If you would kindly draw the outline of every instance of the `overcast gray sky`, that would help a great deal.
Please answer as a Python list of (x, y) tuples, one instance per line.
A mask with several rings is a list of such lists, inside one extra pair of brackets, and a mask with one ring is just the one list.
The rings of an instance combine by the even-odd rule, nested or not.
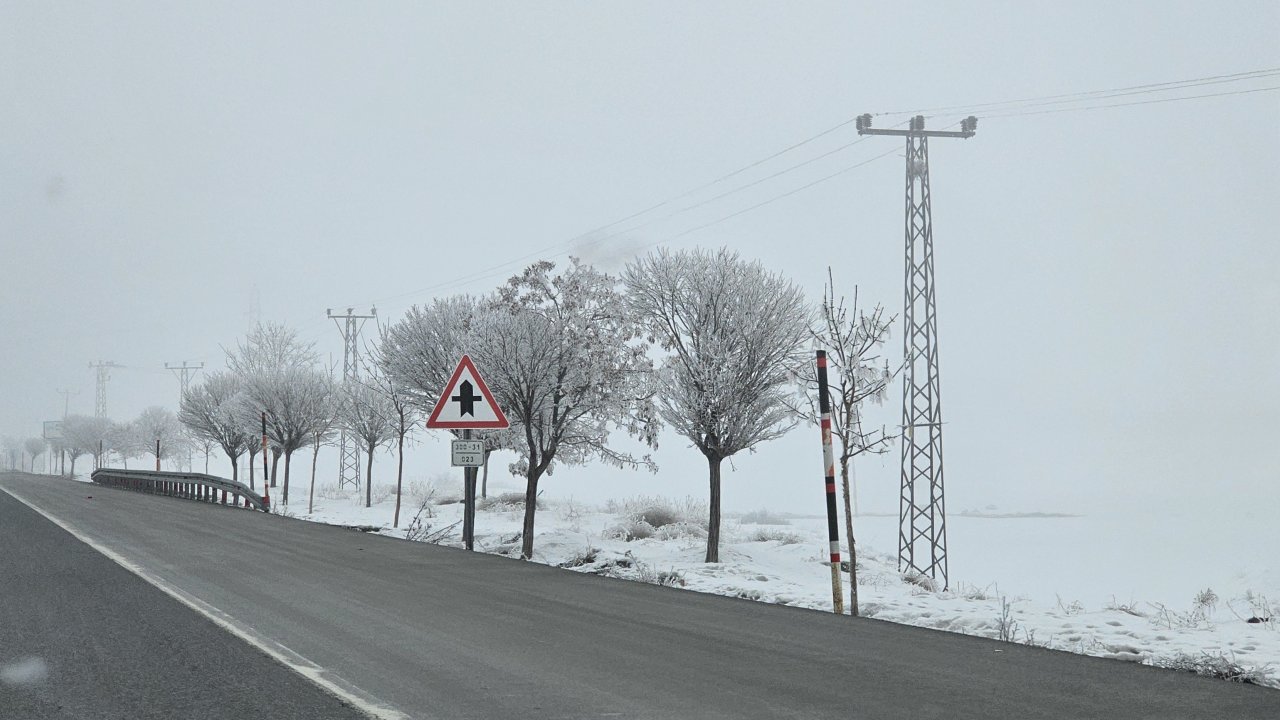
[[(971, 104), (1203, 77), (1279, 66), (1280, 6), (1274, 2), (622, 3), (0, 3), (0, 339), (0, 433), (27, 436), (63, 412), (59, 388), (73, 389), (72, 412), (93, 413), (93, 360), (120, 362), (109, 387), (109, 414), (128, 418), (149, 404), (176, 404), (177, 384), (164, 362), (196, 359), (212, 367), (256, 318), (290, 323), (328, 355), (342, 349), (325, 309), (376, 304), (388, 320), (436, 293), (487, 291), (519, 267), (521, 258), (578, 251), (611, 270), (652, 242), (676, 248), (729, 246), (795, 279), (816, 299), (829, 263), (842, 289), (902, 311), (903, 167), (898, 153), (702, 231), (680, 234), (901, 145), (878, 137), (704, 207), (662, 220), (665, 214), (857, 139), (851, 125), (730, 181), (612, 230), (660, 220), (587, 248), (573, 238), (734, 170), (861, 113)], [(1140, 503), (1158, 493), (1182, 509), (1276, 510), (1280, 416), (1280, 244), (1280, 136), (1275, 129), (1280, 92), (1257, 93), (1102, 110), (982, 119), (975, 139), (936, 141), (931, 148), (949, 506), (1079, 510)], [(822, 510), (817, 433), (804, 427), (736, 463), (726, 481), (725, 506)], [(666, 434), (659, 476), (592, 469), (557, 472), (547, 491), (591, 498), (641, 493), (705, 495), (705, 469), (695, 451)], [(896, 508), (897, 454), (858, 466), (870, 509)], [(419, 473), (446, 469), (445, 445), (428, 440), (412, 454)], [(1280, 85), (1275, 79), (1189, 89), (1183, 95)], [(897, 387), (882, 419), (897, 420)]]

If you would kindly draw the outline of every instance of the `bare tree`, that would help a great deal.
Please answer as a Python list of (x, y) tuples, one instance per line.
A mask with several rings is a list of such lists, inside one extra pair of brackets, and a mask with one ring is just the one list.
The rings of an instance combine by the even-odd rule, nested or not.
[[(850, 607), (852, 615), (859, 615), (857, 579), (857, 557), (853, 518), (857, 511), (856, 480), (851, 478), (854, 457), (864, 453), (882, 454), (888, 451), (894, 436), (887, 434), (884, 427), (865, 430), (862, 409), (866, 402), (881, 403), (886, 399), (888, 386), (895, 375), (879, 352), (889, 337), (890, 327), (897, 316), (886, 317), (883, 305), (876, 305), (869, 314), (862, 312), (858, 304), (858, 291), (855, 285), (852, 307), (846, 307), (845, 297), (835, 298), (833, 277), (829, 268), (818, 325), (813, 331), (813, 338), (818, 347), (827, 351), (829, 396), (831, 406), (832, 434), (839, 442), (838, 460), (841, 478), (850, 570)], [(812, 424), (820, 421), (816, 367), (805, 363), (800, 375), (805, 387), (805, 404), (795, 404), (795, 411)]]
[(353, 383), (343, 387), (342, 423), (346, 430), (356, 436), (363, 444), (363, 448), (367, 454), (366, 491), (366, 507), (371, 507), (373, 457), (377, 448), (389, 442), (395, 434), (396, 422), (394, 418), (395, 414), (391, 404), (387, 397), (373, 387), (362, 383)]
[(34, 464), (36, 459), (44, 453), (46, 445), (44, 440), (40, 438), (32, 437), (23, 441), (23, 446), (30, 459), (29, 471), (34, 472)]
[(578, 464), (594, 458), (616, 466), (643, 466), (656, 469), (650, 457), (635, 458), (610, 446), (611, 431), (618, 428), (656, 448), (658, 427), (650, 386), (652, 365), (641, 329), (628, 318), (615, 280), (573, 259), (560, 275), (553, 275), (554, 264), (543, 260), (528, 267), (521, 275), (511, 278), (475, 321), (481, 325), (473, 334), (475, 357), (518, 438), (520, 460), (512, 465), (513, 474), (523, 474), (527, 481), (522, 539), (522, 558), (532, 558), (539, 479), (552, 471), (554, 463)]
[(243, 403), (241, 382), (234, 374), (224, 371), (215, 371), (208, 374), (202, 383), (190, 387), (182, 397), (178, 418), (196, 438), (216, 443), (228, 457), (233, 471), (233, 481), (238, 481), (239, 459), (247, 450), (251, 442), (251, 437), (243, 422), (241, 410)]
[(661, 417), (703, 454), (709, 466), (710, 503), (706, 562), (719, 562), (721, 467), (723, 460), (788, 432), (797, 422), (786, 402), (794, 373), (803, 361), (804, 342), (808, 338), (810, 313), (799, 288), (755, 262), (745, 262), (736, 254), (723, 249), (713, 254), (701, 250), (671, 254), (662, 250), (632, 262), (623, 274), (629, 307), (670, 354), (662, 367), (659, 396)]

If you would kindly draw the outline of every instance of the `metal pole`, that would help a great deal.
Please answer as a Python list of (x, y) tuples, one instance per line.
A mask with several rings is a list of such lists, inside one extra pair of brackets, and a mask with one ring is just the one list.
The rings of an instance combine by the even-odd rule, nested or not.
[[(474, 550), (474, 534), (476, 491), (476, 468), (468, 466), (464, 468), (464, 490), (465, 498), (463, 532), (464, 543), (467, 550)], [(463, 439), (469, 441), (472, 437), (472, 429), (463, 429)]]
[(840, 574), (840, 547), (838, 533), (838, 520), (835, 483), (835, 468), (832, 444), (832, 426), (828, 385), (827, 364), (826, 351), (817, 349), (816, 356), (819, 396), (820, 422), (825, 469), (825, 484), (829, 539), (833, 608), (834, 614), (844, 614), (843, 595)]
[(269, 484), (268, 479), (268, 442), (266, 420), (266, 413), (262, 411), (261, 416), (262, 441), (261, 442), (264, 472), (263, 473), (264, 482), (263, 497), (263, 503), (267, 512), (270, 512)]

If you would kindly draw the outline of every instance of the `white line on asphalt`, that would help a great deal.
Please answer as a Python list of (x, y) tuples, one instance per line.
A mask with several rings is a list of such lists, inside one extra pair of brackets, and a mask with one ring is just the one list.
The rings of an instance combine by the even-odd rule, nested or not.
[(40, 508), (13, 490), (0, 485), (0, 489), (87, 545), (181, 603), (331, 694), (377, 720), (410, 720), (408, 716), (383, 704), (357, 694), (326, 677), (323, 668), (282, 645), (256, 636), (237, 626), (226, 613), (170, 585), (114, 551), (98, 543), (70, 525)]

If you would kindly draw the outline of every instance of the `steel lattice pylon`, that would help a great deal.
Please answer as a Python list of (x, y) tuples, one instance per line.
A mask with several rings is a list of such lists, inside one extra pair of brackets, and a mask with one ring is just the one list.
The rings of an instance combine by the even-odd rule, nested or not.
[(904, 347), (900, 518), (899, 541), (899, 569), (925, 575), (947, 586), (947, 565), (941, 410), (933, 246), (928, 159), (928, 138), (908, 135), (906, 141), (906, 252), (904, 306)]
[(899, 537), (899, 571), (931, 577), (944, 590), (948, 585), (948, 565), (942, 443), (942, 419), (940, 390), (933, 238), (932, 234), (928, 137), (973, 137), (977, 120), (971, 116), (960, 123), (961, 131), (925, 131), (923, 116), (912, 117), (908, 129), (871, 129), (871, 115), (862, 115), (857, 121), (858, 133), (902, 136), (906, 138), (906, 248), (904, 303), (904, 348)]
[[(345, 315), (334, 315), (331, 310), (327, 310), (327, 316), (335, 320), (344, 338), (343, 384), (347, 385), (358, 381), (359, 350), (358, 340), (360, 330), (365, 320), (376, 317), (376, 308), (371, 309), (370, 315), (355, 315), (352, 308), (348, 308)], [(338, 483), (340, 488), (349, 484), (358, 489), (360, 485), (360, 450), (355, 438), (344, 429), (340, 431), (339, 444), (340, 463)]]

